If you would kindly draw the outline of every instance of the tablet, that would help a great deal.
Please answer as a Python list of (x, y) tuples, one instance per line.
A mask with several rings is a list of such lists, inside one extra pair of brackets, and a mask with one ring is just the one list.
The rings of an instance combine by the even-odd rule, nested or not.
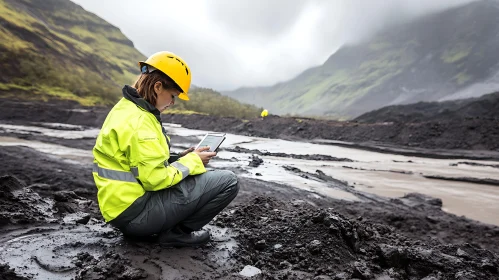
[(201, 147), (209, 146), (210, 147), (209, 152), (217, 151), (218, 148), (222, 143), (225, 139), (225, 134), (217, 134), (207, 133), (196, 147), (196, 149), (200, 148)]

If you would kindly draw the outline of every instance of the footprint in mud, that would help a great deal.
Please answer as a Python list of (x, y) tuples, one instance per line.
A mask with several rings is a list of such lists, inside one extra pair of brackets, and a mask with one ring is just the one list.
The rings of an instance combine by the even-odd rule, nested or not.
[(209, 254), (208, 257), (211, 261), (221, 265), (223, 264), (228, 265), (235, 261), (231, 258), (231, 254), (237, 249), (237, 244), (234, 238), (237, 235), (227, 228), (222, 228), (214, 226), (209, 225), (205, 227), (210, 231), (214, 248)]
[(32, 228), (30, 229), (11, 230), (0, 237), (0, 261), (5, 262), (19, 274), (34, 279), (67, 279), (74, 276), (76, 267), (74, 264), (74, 260), (77, 255), (82, 252), (86, 252), (96, 257), (102, 255), (106, 249), (115, 244), (121, 239), (115, 234), (113, 234), (114, 230), (101, 224), (94, 224), (86, 226), (61, 226)]
[(150, 279), (183, 279), (198, 278), (203, 279), (207, 277), (206, 275), (217, 275), (233, 268), (235, 261), (233, 255), (238, 247), (238, 245), (234, 239), (235, 235), (230, 229), (218, 227), (215, 221), (214, 225), (204, 226), (211, 232), (212, 240), (207, 246), (196, 248), (160, 248), (156, 243), (149, 241), (136, 242), (130, 241), (124, 242), (113, 248), (120, 256), (125, 256), (129, 259), (131, 267), (139, 267), (144, 270), (150, 275), (155, 276)]

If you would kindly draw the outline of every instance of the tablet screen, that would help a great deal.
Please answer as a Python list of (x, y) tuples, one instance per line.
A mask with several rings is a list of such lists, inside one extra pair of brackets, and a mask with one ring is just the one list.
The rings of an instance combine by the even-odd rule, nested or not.
[(225, 136), (223, 135), (211, 134), (207, 134), (201, 141), (196, 148), (209, 146), (210, 147), (210, 151), (215, 151), (225, 139)]

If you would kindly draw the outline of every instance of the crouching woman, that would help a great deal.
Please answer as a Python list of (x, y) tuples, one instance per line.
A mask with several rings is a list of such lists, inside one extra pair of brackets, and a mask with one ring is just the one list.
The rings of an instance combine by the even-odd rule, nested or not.
[(216, 152), (208, 152), (207, 148), (189, 149), (177, 155), (170, 153), (170, 141), (162, 125), (160, 113), (173, 105), (176, 97), (189, 101), (188, 92), (191, 80), (191, 72), (187, 65), (181, 58), (170, 52), (158, 52), (139, 64), (142, 73), (133, 87), (125, 86), (122, 91), (124, 96), (110, 111), (101, 129), (93, 149), (94, 160), (93, 169), (93, 177), (98, 190), (97, 194), (100, 210), (105, 220), (121, 230), (126, 235), (133, 237), (158, 236), (159, 244), (164, 247), (201, 246), (210, 240), (209, 232), (201, 228), (209, 222), (235, 198), (239, 190), (237, 178), (233, 172), (221, 170), (207, 171), (205, 167)]

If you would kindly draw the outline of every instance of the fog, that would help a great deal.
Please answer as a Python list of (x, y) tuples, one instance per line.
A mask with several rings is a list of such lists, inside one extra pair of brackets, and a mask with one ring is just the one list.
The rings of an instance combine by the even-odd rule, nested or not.
[(133, 1), (129, 0), (72, 0), (87, 10), (96, 14), (121, 29), (124, 34), (133, 41), (137, 49), (147, 56), (159, 51), (168, 50), (180, 55), (191, 67), (194, 84), (219, 90), (229, 90), (244, 86), (257, 86), (272, 85), (278, 82), (288, 80), (310, 67), (320, 65), (342, 45), (355, 43), (365, 39), (388, 26), (405, 22), (420, 16), (468, 3), (472, 0), (274, 0), (194, 0), (190, 1), (152, 0)]

